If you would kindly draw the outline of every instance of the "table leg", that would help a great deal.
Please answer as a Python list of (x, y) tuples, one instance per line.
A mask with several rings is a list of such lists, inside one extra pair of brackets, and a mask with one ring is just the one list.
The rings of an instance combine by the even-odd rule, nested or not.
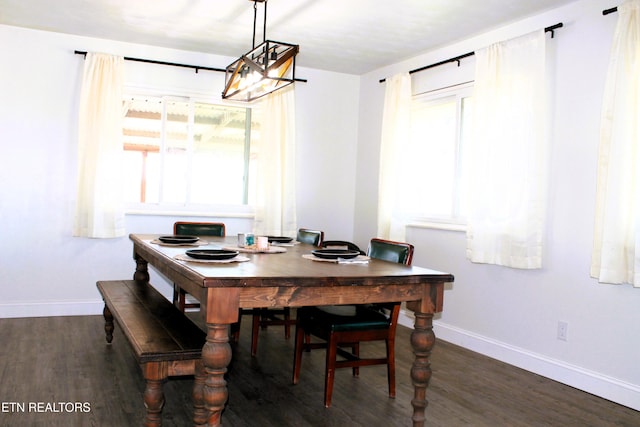
[(205, 378), (203, 390), (204, 404), (208, 417), (207, 426), (212, 427), (221, 425), (221, 414), (228, 397), (228, 392), (224, 376), (227, 371), (227, 367), (231, 360), (232, 354), (231, 347), (228, 342), (229, 338), (228, 329), (230, 325), (224, 324), (207, 324), (207, 337), (202, 353), (202, 361), (204, 366)]
[(192, 395), (194, 403), (194, 416), (193, 420), (195, 426), (206, 426), (208, 419), (208, 415), (204, 405), (204, 394), (205, 372), (202, 360), (202, 358), (195, 363), (194, 387)]
[(432, 373), (430, 365), (430, 356), (435, 343), (435, 336), (432, 323), (433, 318), (433, 314), (416, 312), (414, 328), (410, 338), (415, 358), (411, 371), (412, 384), (414, 385), (414, 397), (412, 400), (412, 404), (414, 411), (412, 418), (414, 427), (423, 427), (426, 419), (425, 412), (428, 402), (426, 398), (426, 392)]
[(136, 253), (134, 257), (136, 264), (136, 269), (133, 278), (136, 282), (149, 283), (150, 278), (148, 270), (148, 262)]

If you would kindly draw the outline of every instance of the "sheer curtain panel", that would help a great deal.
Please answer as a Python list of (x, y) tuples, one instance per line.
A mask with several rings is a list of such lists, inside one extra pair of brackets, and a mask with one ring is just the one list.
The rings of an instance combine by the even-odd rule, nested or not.
[(640, 0), (623, 2), (618, 8), (618, 19), (611, 52), (602, 112), (598, 166), (595, 227), (591, 269), (591, 275), (603, 283), (617, 284), (628, 283), (640, 288), (640, 99)]
[(121, 179), (122, 156), (123, 150), (122, 138), (124, 63), (124, 58), (102, 54), (87, 53), (84, 64), (79, 116), (77, 200), (73, 235), (81, 237), (102, 238), (120, 237), (125, 235), (123, 200), (123, 185)]
[(515, 39), (495, 44), (476, 52), (473, 132), (468, 154), (469, 162), (467, 241), (467, 258), (473, 262), (493, 264), (525, 269), (541, 268), (546, 199), (547, 173), (546, 97), (545, 66), (545, 32), (541, 30)]
[(401, 241), (405, 241), (405, 223), (401, 220), (402, 215), (399, 211), (399, 202), (396, 198), (400, 184), (400, 164), (403, 145), (407, 144), (410, 138), (410, 122), (412, 97), (411, 90), (411, 78), (408, 72), (397, 74), (386, 80), (382, 127), (381, 136), (378, 207), (378, 225), (377, 236), (383, 238)]
[(297, 232), (295, 187), (296, 173), (295, 154), (296, 150), (295, 139), (295, 100), (293, 87), (268, 94), (262, 105), (263, 109), (262, 134), (260, 138), (256, 171), (256, 194), (254, 232), (258, 234), (282, 236), (295, 236)]

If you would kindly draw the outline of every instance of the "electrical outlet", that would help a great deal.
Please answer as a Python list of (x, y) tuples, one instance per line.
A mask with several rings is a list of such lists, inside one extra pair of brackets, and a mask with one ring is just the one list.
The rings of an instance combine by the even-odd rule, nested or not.
[(557, 339), (560, 340), (567, 341), (568, 322), (560, 321), (558, 322), (557, 331)]

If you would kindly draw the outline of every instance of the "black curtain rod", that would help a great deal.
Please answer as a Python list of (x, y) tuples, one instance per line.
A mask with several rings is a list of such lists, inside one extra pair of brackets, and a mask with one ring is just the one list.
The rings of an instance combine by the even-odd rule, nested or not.
[[(201, 66), (191, 65), (176, 63), (160, 61), (144, 59), (129, 57), (124, 57), (124, 60), (139, 62), (156, 64), (174, 66), (186, 68), (190, 68), (195, 69), (196, 74), (200, 70), (214, 71), (221, 72), (226, 72), (226, 69), (214, 68)], [(73, 53), (80, 55), (86, 56), (87, 52), (85, 51), (77, 51), (77, 50)]]
[[(445, 60), (432, 64), (415, 69), (409, 71), (409, 74), (412, 74), (452, 62), (458, 62), (458, 67), (460, 64), (460, 60), (471, 56), (475, 55), (475, 52), (469, 52), (446, 60)], [(563, 27), (563, 23), (559, 23), (545, 28), (545, 32), (551, 32), (551, 36), (553, 39), (555, 30)], [(382, 83), (386, 81), (386, 79), (382, 79), (378, 82)]]
[(606, 15), (617, 12), (617, 7), (613, 7), (613, 8), (603, 10), (602, 14), (605, 15)]
[[(212, 71), (221, 72), (226, 72), (226, 69), (225, 69), (184, 64), (169, 62), (144, 59), (129, 57), (124, 57), (124, 60), (139, 62), (155, 64), (172, 66), (195, 69), (196, 74), (200, 70)], [(79, 51), (75, 50), (74, 53), (86, 57), (87, 51)], [(307, 82), (307, 79), (300, 79), (296, 78), (293, 80), (300, 82)]]

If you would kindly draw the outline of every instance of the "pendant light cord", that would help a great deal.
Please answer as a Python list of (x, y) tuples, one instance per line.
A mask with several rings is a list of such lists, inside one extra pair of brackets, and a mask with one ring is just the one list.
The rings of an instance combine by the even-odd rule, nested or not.
[(267, 0), (264, 0), (264, 12), (263, 31), (263, 43), (267, 42), (266, 41), (266, 32), (267, 14)]
[[(252, 48), (254, 48), (255, 50), (256, 44), (256, 35), (257, 13), (257, 6), (258, 0), (254, 0), (254, 11), (253, 34), (253, 40)], [(263, 44), (266, 40), (266, 33), (267, 11), (267, 0), (263, 0), (264, 6), (264, 10), (263, 33)]]
[(255, 46), (256, 31), (257, 13), (257, 1), (254, 0), (254, 15), (253, 30), (253, 34), (252, 47), (254, 50)]

